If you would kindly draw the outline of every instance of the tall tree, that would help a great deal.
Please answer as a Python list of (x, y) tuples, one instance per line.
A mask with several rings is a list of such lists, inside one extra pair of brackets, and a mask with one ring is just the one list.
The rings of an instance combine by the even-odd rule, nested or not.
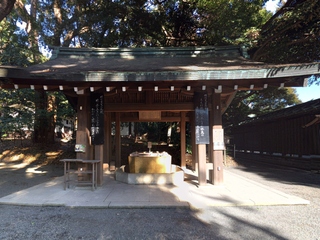
[(160, 46), (220, 45), (237, 43), (247, 30), (262, 25), (269, 15), (262, 7), (266, 0), (254, 0), (250, 1), (236, 0), (221, 0), (217, 1), (195, 0), (132, 0), (100, 1), (48, 0), (39, 2), (38, 20), (41, 24), (41, 40), (50, 45), (59, 46), (93, 47)]
[(254, 60), (275, 63), (287, 63), (310, 62), (320, 59), (320, 17), (320, 1), (316, 0), (287, 0), (285, 4), (276, 12), (262, 28), (257, 46), (252, 51), (252, 56)]
[(266, 1), (264, 0), (253, 0), (249, 1), (237, 0), (221, 0), (215, 1), (199, 0), (198, 4), (199, 8), (200, 23), (199, 30), (203, 36), (205, 45), (222, 45), (239, 43), (244, 41), (243, 37), (251, 28), (260, 29), (265, 22), (273, 15), (262, 8)]
[[(21, 1), (17, 1), (15, 10), (7, 17), (6, 21), (2, 21), (0, 24), (1, 31), (0, 36), (0, 64), (7, 65), (12, 65), (24, 67), (42, 62), (46, 59), (39, 50), (38, 38), (39, 34), (38, 16), (39, 7), (36, 0), (29, 1), (30, 7), (28, 7)], [(63, 111), (58, 111), (56, 102), (57, 96), (55, 93), (40, 91), (41, 92), (33, 91), (32, 96), (28, 90), (12, 90), (10, 96), (14, 96), (18, 95), (22, 99), (29, 99), (21, 102), (18, 97), (12, 97), (12, 100), (17, 102), (17, 104), (11, 104), (8, 98), (1, 98), (2, 105), (7, 107), (3, 110), (7, 113), (3, 115), (2, 123), (10, 122), (6, 128), (6, 131), (17, 131), (26, 125), (25, 116), (29, 119), (35, 134), (33, 140), (36, 142), (53, 142), (54, 138), (54, 128), (57, 121), (56, 117), (60, 112), (72, 109), (68, 108), (60, 109)], [(26, 23), (23, 30), (18, 27), (22, 22)], [(1, 94), (9, 94), (5, 91), (1, 89)], [(32, 106), (27, 105), (30, 101), (34, 102)], [(31, 119), (29, 116), (31, 110), (33, 116)], [(10, 113), (19, 110), (19, 113)], [(14, 122), (19, 120), (19, 124)], [(59, 98), (63, 98), (61, 95)]]
[(0, 22), (11, 12), (13, 8), (16, 1), (17, 0), (1, 0), (0, 5)]

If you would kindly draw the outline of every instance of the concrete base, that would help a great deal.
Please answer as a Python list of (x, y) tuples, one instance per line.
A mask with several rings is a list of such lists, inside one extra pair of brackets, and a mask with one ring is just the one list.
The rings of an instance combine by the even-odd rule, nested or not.
[(177, 185), (183, 182), (184, 180), (184, 171), (179, 167), (175, 165), (171, 165), (171, 173), (128, 173), (126, 170), (126, 166), (123, 166), (117, 170), (116, 169), (115, 176), (115, 180), (129, 184), (144, 184), (161, 185), (170, 184)]

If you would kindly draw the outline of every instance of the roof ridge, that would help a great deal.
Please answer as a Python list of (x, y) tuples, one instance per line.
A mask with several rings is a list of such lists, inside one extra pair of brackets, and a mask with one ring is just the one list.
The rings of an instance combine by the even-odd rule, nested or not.
[(204, 46), (182, 47), (156, 47), (134, 48), (81, 48), (59, 47), (49, 47), (53, 50), (51, 59), (54, 59), (58, 57), (68, 57), (72, 58), (83, 57), (96, 57), (100, 58), (119, 57), (124, 58), (141, 57), (145, 56), (150, 57), (209, 57), (216, 56), (214, 57), (225, 56), (241, 56), (248, 57), (244, 48), (239, 46), (230, 45), (228, 46)]

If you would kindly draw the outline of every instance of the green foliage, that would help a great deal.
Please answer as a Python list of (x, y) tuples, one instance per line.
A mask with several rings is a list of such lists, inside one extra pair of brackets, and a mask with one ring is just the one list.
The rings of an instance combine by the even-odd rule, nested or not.
[(61, 92), (55, 92), (51, 94), (54, 94), (56, 101), (55, 115), (56, 117), (56, 125), (62, 127), (63, 125), (62, 121), (64, 120), (68, 120), (75, 121), (76, 113), (68, 101), (65, 95)]
[(79, 1), (70, 0), (56, 1), (38, 1), (37, 23), (41, 42), (48, 45), (60, 46), (91, 47), (119, 47), (170, 46), (211, 45), (232, 44), (244, 42), (245, 32), (254, 27), (259, 28), (272, 16), (262, 9), (265, 0), (253, 0), (249, 1), (237, 0), (221, 0), (217, 1), (195, 0), (190, 1), (178, 0), (147, 0), (87, 1), (77, 0)]
[(29, 38), (27, 34), (22, 30), (17, 27), (18, 19), (9, 18), (7, 21), (0, 22), (0, 65), (8, 65), (24, 67), (30, 66), (30, 65), (44, 62), (46, 59), (40, 52), (37, 45), (35, 48), (30, 46), (28, 42)]
[(273, 63), (288, 63), (311, 62), (320, 59), (320, 43), (319, 39), (320, 31), (320, 1), (316, 0), (288, 0), (282, 8), (263, 26), (258, 44), (256, 48), (252, 50), (253, 59), (255, 60)]
[(25, 66), (31, 65), (28, 56), (28, 48), (25, 43), (26, 39), (26, 36), (16, 33), (18, 30), (16, 26), (15, 27), (15, 22), (3, 21), (0, 24), (0, 53), (1, 51), (0, 60), (0, 64), (4, 65)]
[(250, 42), (250, 39), (247, 40), (246, 36), (251, 29), (260, 29), (265, 22), (271, 17), (271, 13), (269, 13), (265, 10), (261, 9), (265, 1), (261, 0), (244, 1), (242, 0), (222, 0), (214, 1), (200, 0), (198, 5), (199, 7), (199, 14), (201, 17), (201, 21), (203, 32), (204, 42), (208, 45), (226, 45)]
[(128, 1), (59, 1), (59, 5), (56, 1), (42, 1), (40, 5), (41, 10), (39, 13), (39, 18), (41, 23), (40, 28), (42, 39), (46, 44), (57, 46), (98, 47), (138, 46), (142, 44), (149, 32), (152, 36), (153, 29), (160, 26), (159, 22), (155, 22), (151, 12), (147, 11), (147, 4), (143, 1)]
[(0, 111), (1, 115), (0, 120), (0, 130), (2, 134), (8, 134), (6, 135), (18, 133), (20, 136), (24, 136), (26, 130), (33, 130), (34, 114), (34, 101), (33, 103), (34, 95), (34, 91), (27, 89), (22, 89), (20, 90), (0, 90), (0, 107), (1, 105)]
[[(36, 103), (40, 101), (39, 94), (33, 90), (29, 89), (7, 90), (0, 89), (0, 94), (0, 131), (2, 134), (11, 135), (17, 133), (21, 136), (25, 135), (26, 131), (33, 131), (35, 127), (41, 127), (48, 129), (51, 122), (54, 117), (53, 123), (58, 126), (62, 126), (62, 120), (70, 120), (74, 121), (75, 117), (75, 112), (63, 94), (59, 92), (52, 92), (54, 93), (47, 92), (45, 97), (48, 98), (49, 95), (53, 95), (55, 100), (53, 110), (48, 112), (47, 103), (43, 102), (44, 104), (43, 108), (36, 107)], [(35, 121), (36, 119), (40, 119), (40, 121)]]
[(266, 89), (261, 91), (239, 91), (223, 116), (223, 124), (225, 128), (236, 126), (241, 122), (251, 117), (261, 115), (300, 103), (302, 102), (298, 98), (294, 89), (292, 88), (281, 88), (281, 89), (270, 87)]

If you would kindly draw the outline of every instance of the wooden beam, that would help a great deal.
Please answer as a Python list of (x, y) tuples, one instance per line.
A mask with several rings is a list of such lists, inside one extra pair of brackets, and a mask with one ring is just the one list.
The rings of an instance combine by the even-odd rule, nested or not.
[(194, 111), (194, 104), (192, 103), (179, 103), (149, 104), (140, 104), (120, 103), (122, 104), (116, 103), (107, 103), (105, 104), (109, 107), (104, 110), (107, 112), (128, 112), (149, 111)]
[[(150, 122), (154, 120), (139, 120), (138, 117), (135, 117), (131, 116), (133, 117), (126, 116), (122, 117), (121, 115), (121, 122), (146, 122), (150, 121)], [(182, 119), (181, 118), (177, 116), (175, 117), (161, 117), (161, 119), (160, 120), (156, 120), (156, 122), (178, 122)], [(189, 122), (190, 120), (190, 118), (186, 116), (185, 119), (186, 122)]]

